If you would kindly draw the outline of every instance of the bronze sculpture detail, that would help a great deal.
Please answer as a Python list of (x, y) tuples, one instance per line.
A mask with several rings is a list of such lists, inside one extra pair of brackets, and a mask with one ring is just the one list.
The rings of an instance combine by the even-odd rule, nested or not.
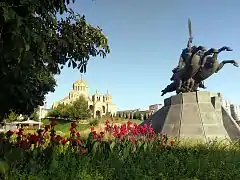
[(172, 70), (173, 74), (170, 80), (174, 81), (166, 87), (166, 88), (162, 90), (162, 96), (169, 92), (176, 91), (177, 94), (182, 93), (189, 92), (193, 92), (198, 90), (199, 87), (205, 89), (204, 81), (215, 73), (222, 69), (225, 64), (231, 64), (235, 66), (235, 67), (239, 67), (238, 63), (234, 60), (224, 60), (220, 63), (218, 59), (218, 54), (224, 51), (232, 51), (231, 47), (224, 46), (219, 49), (212, 48), (208, 50), (205, 47), (201, 46), (196, 47), (191, 45), (193, 39), (192, 35), (191, 22), (189, 18), (188, 23), (189, 35), (189, 39), (187, 44), (187, 48), (183, 49), (179, 61), (178, 66)]

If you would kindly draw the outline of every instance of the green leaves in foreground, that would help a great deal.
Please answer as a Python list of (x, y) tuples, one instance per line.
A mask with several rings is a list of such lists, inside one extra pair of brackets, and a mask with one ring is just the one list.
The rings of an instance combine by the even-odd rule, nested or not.
[[(1, 172), (5, 172), (5, 177), (12, 178), (23, 177), (27, 178), (34, 177), (40, 179), (50, 178), (65, 179), (70, 177), (74, 179), (210, 179), (214, 180), (223, 179), (240, 179), (240, 170), (239, 166), (240, 158), (240, 149), (235, 145), (231, 145), (228, 150), (212, 145), (208, 147), (210, 145), (205, 145), (190, 147), (184, 147), (176, 146), (169, 149), (148, 147), (148, 151), (144, 150), (145, 143), (137, 145), (137, 151), (134, 153), (131, 146), (127, 144), (118, 149), (120, 144), (109, 142), (93, 142), (92, 151), (87, 155), (81, 155), (81, 153), (67, 149), (63, 150), (55, 150), (54, 159), (44, 155), (45, 151), (42, 151), (43, 154), (40, 159), (33, 159), (33, 152), (29, 152), (28, 155), (29, 159), (18, 162), (18, 166), (10, 165), (16, 169), (11, 169), (9, 165), (4, 162), (0, 162), (0, 168)], [(37, 171), (31, 171), (27, 168), (28, 164), (34, 160), (34, 164), (39, 164), (41, 167), (36, 168)], [(46, 161), (45, 158), (52, 159), (50, 162)]]
[[(70, 68), (77, 68), (81, 73), (85, 73), (87, 69), (87, 65), (90, 58), (98, 56), (105, 57), (110, 51), (107, 39), (99, 27), (94, 27), (87, 23), (85, 16), (74, 13), (68, 6), (69, 3), (75, 1), (55, 0), (25, 0), (15, 1), (3, 0), (0, 4), (0, 82), (1, 86), (0, 91), (0, 122), (11, 110), (19, 114), (25, 114), (30, 115), (38, 105), (43, 105), (46, 93), (53, 92), (56, 85), (54, 75), (59, 74), (62, 68), (66, 65)], [(57, 18), (57, 14), (60, 14), (60, 18)]]

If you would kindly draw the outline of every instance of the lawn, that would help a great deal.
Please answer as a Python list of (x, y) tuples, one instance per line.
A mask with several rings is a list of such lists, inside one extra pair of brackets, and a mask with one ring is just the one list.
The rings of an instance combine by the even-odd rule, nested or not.
[[(89, 119), (87, 124), (83, 124), (79, 123), (77, 127), (77, 131), (81, 132), (85, 136), (89, 134), (91, 125), (90, 122), (92, 122), (95, 129), (101, 129), (102, 126), (103, 128), (106, 119), (102, 118), (103, 119)], [(67, 122), (63, 120), (58, 120), (57, 123), (56, 127), (55, 125), (55, 130), (58, 132), (62, 132), (64, 134), (68, 134), (69, 132), (71, 122)], [(120, 124), (125, 123), (129, 120), (126, 119), (119, 119), (117, 118), (112, 120), (113, 123), (117, 123)], [(135, 119), (131, 119), (130, 121), (133, 123), (135, 123), (139, 124), (143, 121)], [(42, 121), (44, 125), (50, 124), (50, 120), (46, 119), (42, 120)]]
[[(67, 122), (63, 120), (58, 120), (56, 125), (55, 128), (56, 131), (60, 131), (64, 133), (70, 132), (69, 131), (70, 128), (71, 122)], [(80, 132), (90, 128), (90, 125), (88, 124), (78, 124), (77, 128), (78, 132), (79, 130)], [(45, 125), (50, 124), (50, 121), (47, 119), (45, 119), (41, 122)]]

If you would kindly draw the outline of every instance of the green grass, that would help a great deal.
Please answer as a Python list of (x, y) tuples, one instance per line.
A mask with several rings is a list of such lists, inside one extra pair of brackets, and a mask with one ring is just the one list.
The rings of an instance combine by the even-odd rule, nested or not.
[[(58, 120), (57, 123), (56, 127), (55, 125), (55, 130), (58, 131), (60, 131), (64, 133), (68, 133), (71, 125), (71, 122), (67, 122), (63, 120)], [(91, 127), (90, 126), (89, 124), (78, 124), (77, 129), (78, 131), (82, 131), (87, 129)], [(50, 124), (50, 121), (48, 119), (44, 119), (43, 121), (42, 119), (43, 124)]]
[[(141, 148), (134, 153), (126, 153), (118, 151), (117, 150), (110, 153), (102, 152), (91, 153), (86, 156), (82, 156), (79, 152), (57, 150), (52, 161), (49, 166), (39, 157), (27, 163), (20, 164), (8, 172), (8, 179), (22, 179), (43, 180), (47, 179), (66, 180), (70, 179), (77, 180), (107, 180), (142, 180), (169, 179), (176, 180), (180, 179), (187, 180), (205, 180), (203, 179), (218, 180), (223, 179), (236, 180), (240, 179), (240, 149), (238, 144), (227, 146), (221, 146), (218, 144), (208, 144), (206, 145), (201, 144), (190, 147), (184, 146), (176, 146), (168, 149), (154, 148), (143, 151)], [(32, 163), (30, 168), (28, 163)]]
[[(89, 124), (78, 124), (77, 130), (80, 131), (80, 132), (90, 128), (91, 125), (96, 126), (100, 124), (106, 123), (105, 122), (107, 118), (102, 118), (100, 119), (89, 119)], [(55, 128), (56, 131), (60, 131), (64, 133), (68, 133), (70, 128), (71, 122), (67, 122), (63, 120), (57, 120), (57, 124)], [(112, 121), (117, 123), (119, 122), (128, 121), (128, 119), (119, 119)], [(50, 121), (48, 119), (44, 119), (42, 120), (43, 124), (50, 124)], [(141, 120), (132, 119), (131, 122), (136, 123), (138, 124), (142, 122)], [(98, 121), (99, 123), (96, 122)]]

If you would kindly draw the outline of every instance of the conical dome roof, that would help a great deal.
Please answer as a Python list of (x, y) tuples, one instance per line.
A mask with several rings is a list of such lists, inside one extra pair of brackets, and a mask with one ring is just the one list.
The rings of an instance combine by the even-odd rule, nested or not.
[(74, 85), (83, 85), (87, 86), (88, 84), (86, 80), (82, 78), (84, 77), (81, 75), (81, 79), (74, 82)]

